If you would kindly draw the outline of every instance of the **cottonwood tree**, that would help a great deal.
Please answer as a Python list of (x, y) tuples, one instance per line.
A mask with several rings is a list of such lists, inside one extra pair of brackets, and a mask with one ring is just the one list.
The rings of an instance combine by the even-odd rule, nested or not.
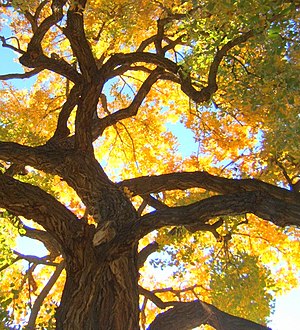
[[(17, 323), (28, 328), (87, 329), (189, 329), (205, 324), (217, 329), (266, 329), (266, 323), (275, 293), (296, 285), (298, 243), (300, 219), (299, 170), (299, 46), (299, 1), (201, 1), (151, 0), (85, 1), (46, 0), (14, 1), (2, 1), (2, 46), (16, 55), (25, 72), (2, 74), (0, 142), (0, 196), (3, 260), (1, 310), (3, 324), (12, 326)], [(10, 248), (18, 234), (41, 241), (50, 253), (43, 257), (25, 255)], [(193, 133), (197, 149), (179, 143), (188, 130)], [(27, 89), (22, 89), (8, 80), (32, 78)], [(174, 271), (164, 283), (158, 283), (166, 275), (158, 269)], [(176, 137), (177, 126), (187, 128)], [(28, 260), (28, 270), (19, 260)]]

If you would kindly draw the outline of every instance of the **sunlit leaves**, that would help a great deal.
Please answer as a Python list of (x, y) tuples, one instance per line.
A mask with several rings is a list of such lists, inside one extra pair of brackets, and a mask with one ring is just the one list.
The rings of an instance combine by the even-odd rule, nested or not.
[(39, 85), (39, 89), (33, 90), (31, 94), (28, 94), (28, 90), (19, 90), (7, 84), (5, 89), (2, 93), (2, 97), (0, 103), (1, 110), (0, 121), (1, 125), (0, 127), (1, 141), (17, 141), (24, 144), (33, 145), (39, 144), (41, 143), (50, 137), (56, 125), (56, 123), (58, 112), (61, 108), (61, 104), (63, 100), (61, 94), (59, 95), (54, 94), (53, 97), (48, 98), (50, 90), (45, 87), (45, 89)]
[(13, 261), (14, 257), (13, 255), (12, 248), (14, 248), (16, 244), (15, 240), (18, 233), (18, 229), (19, 223), (17, 218), (11, 215), (7, 212), (3, 210), (0, 210), (0, 220), (1, 218), (0, 227), (0, 248), (1, 252), (0, 263), (0, 269), (4, 269), (10, 265)]
[[(93, 145), (96, 156), (111, 180), (116, 181), (144, 175), (200, 170), (230, 178), (256, 177), (297, 191), (299, 187), (299, 93), (299, 11), (293, 3), (274, 1), (188, 1), (166, 0), (159, 1), (129, 0), (108, 1), (94, 0), (88, 2), (85, 8), (80, 7), (78, 13), (84, 17), (85, 36), (95, 59), (95, 72), (110, 61), (113, 54), (131, 53), (137, 50), (173, 61), (175, 70), (161, 68), (159, 77), (134, 113), (105, 127)], [(140, 271), (143, 286), (154, 291), (163, 300), (190, 300), (198, 298), (214, 303), (219, 307), (259, 322), (266, 322), (274, 295), (288, 290), (298, 283), (296, 275), (299, 270), (299, 232), (292, 228), (280, 229), (249, 214), (236, 217), (212, 219), (200, 230), (193, 232), (191, 227), (163, 228), (152, 233), (140, 241), (140, 250), (155, 239), (159, 247), (157, 252)], [(72, 86), (72, 82), (45, 69), (37, 75), (31, 87), (25, 90), (4, 83), (0, 92), (0, 141), (12, 141), (33, 146), (45, 144), (55, 131), (59, 114)], [(3, 256), (0, 267), (9, 266), (3, 275), (1, 285), (6, 298), (1, 297), (1, 312), (8, 322), (24, 323), (34, 300), (51, 274), (52, 268), (18, 263), (12, 265), (14, 256), (9, 248), (15, 244), (16, 228), (10, 225), (4, 217), (0, 239)], [(91, 126), (95, 129), (113, 114), (126, 113), (156, 64), (145, 61), (113, 66), (109, 75), (103, 78), (104, 87)], [(10, 45), (21, 53), (25, 51), (34, 32), (51, 12), (51, 3), (13, 1), (14, 10), (6, 9)], [(81, 219), (93, 222), (81, 200), (62, 178), (26, 167), (26, 176), (18, 176), (19, 180), (38, 186), (55, 197)], [(44, 59), (57, 65), (62, 61), (81, 75), (84, 70), (64, 32), (66, 22), (65, 17), (46, 33), (41, 43)], [(151, 196), (170, 207), (185, 205), (212, 196), (212, 192), (201, 189), (191, 189), (187, 191), (162, 192)], [(64, 277), (42, 307), (37, 326), (51, 328), (54, 309), (59, 300)], [(202, 104), (195, 104), (183, 91), (181, 84), (187, 79), (195, 93), (210, 84), (215, 73), (218, 90)], [(196, 143), (193, 147), (181, 145), (172, 130), (180, 122), (193, 135)], [(144, 326), (153, 319), (158, 310), (145, 300), (141, 302)], [(71, 136), (75, 131), (75, 117), (78, 109), (75, 105), (67, 122)], [(123, 190), (138, 210), (142, 202), (142, 197), (132, 197), (130, 190)], [(225, 46), (229, 49), (214, 69), (212, 64)], [(249, 32), (251, 37), (231, 47), (232, 43)], [(68, 8), (75, 9), (78, 3), (71, 1), (64, 6), (64, 14)], [(181, 155), (179, 146), (186, 149), (185, 157)], [(12, 164), (3, 162), (2, 171)], [(209, 227), (220, 221), (220, 227)], [(148, 206), (143, 212), (153, 210)], [(33, 16), (38, 7), (38, 16)], [(70, 145), (74, 142), (69, 136)]]
[[(1, 320), (5, 326), (11, 328), (15, 326), (25, 325), (34, 303), (40, 292), (49, 279), (54, 269), (53, 267), (39, 266), (31, 265), (25, 262), (20, 261), (1, 273), (1, 281), (0, 310)], [(40, 328), (52, 329), (55, 325), (54, 314), (60, 299), (63, 285), (64, 285), (65, 275), (62, 274), (49, 296), (46, 299), (41, 307), (41, 313), (36, 322), (36, 326)]]
[(211, 271), (211, 289), (212, 303), (217, 307), (222, 308), (230, 313), (255, 321), (262, 324), (266, 324), (266, 320), (270, 315), (270, 306), (274, 307), (273, 297), (270, 292), (274, 283), (270, 276), (270, 271), (266, 268), (258, 263), (258, 257), (254, 257), (250, 256), (245, 253), (240, 253), (229, 258), (223, 261), (219, 260), (215, 261)]

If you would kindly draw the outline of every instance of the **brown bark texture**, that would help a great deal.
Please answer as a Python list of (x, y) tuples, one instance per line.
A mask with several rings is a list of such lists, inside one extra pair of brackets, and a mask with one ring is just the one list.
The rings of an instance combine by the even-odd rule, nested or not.
[(137, 278), (137, 271), (135, 257), (136, 251), (133, 249), (129, 255), (123, 253), (114, 260), (104, 261), (86, 260), (86, 266), (76, 271), (67, 269), (67, 278), (60, 306), (57, 311), (56, 318), (57, 322), (56, 325), (57, 329), (91, 330), (96, 329), (139, 329), (139, 324)]
[(196, 301), (185, 303), (178, 303), (171, 309), (164, 313), (159, 314), (151, 324), (147, 330), (166, 330), (170, 329), (179, 330), (188, 330), (198, 326), (200, 324), (206, 324), (211, 326), (216, 329), (225, 330), (270, 330), (270, 328), (242, 318), (237, 317), (221, 311), (217, 308), (207, 303), (196, 300)]
[[(190, 74), (165, 55), (167, 50), (181, 43), (180, 37), (175, 41), (164, 37), (164, 26), (185, 16), (179, 15), (159, 20), (157, 34), (143, 42), (135, 52), (125, 54), (121, 53), (112, 54), (101, 62), (96, 60), (85, 35), (84, 18), (85, 0), (74, 1), (72, 6), (65, 7), (67, 0), (51, 0), (49, 7), (50, 15), (44, 19), (38, 15), (49, 1), (42, 1), (36, 15), (26, 14), (32, 28), (33, 34), (26, 50), (14, 48), (8, 44), (6, 38), (0, 37), (4, 47), (12, 48), (21, 54), (20, 64), (33, 70), (22, 75), (2, 75), (0, 79), (27, 78), (45, 69), (66, 78), (72, 85), (58, 117), (56, 129), (51, 138), (43, 145), (33, 147), (11, 142), (0, 142), (0, 160), (10, 167), (0, 173), (0, 206), (14, 215), (32, 219), (45, 230), (25, 228), (27, 236), (43, 241), (52, 256), (62, 255), (66, 272), (66, 281), (61, 301), (56, 313), (56, 327), (60, 330), (139, 330), (139, 292), (146, 295), (146, 291), (138, 287), (138, 268), (142, 266), (148, 256), (159, 248), (155, 242), (146, 247), (138, 254), (138, 241), (152, 231), (168, 226), (184, 226), (191, 231), (208, 230), (218, 237), (217, 229), (222, 223), (209, 224), (208, 220), (221, 216), (252, 213), (281, 227), (290, 226), (300, 226), (300, 194), (296, 191), (290, 191), (254, 179), (236, 180), (213, 176), (205, 172), (177, 173), (133, 178), (117, 183), (110, 180), (94, 156), (93, 143), (108, 128), (125, 119), (135, 116), (153, 86), (159, 79), (168, 80), (179, 85), (182, 91), (196, 103), (207, 102), (217, 90), (217, 72), (222, 61), (230, 50), (254, 37), (259, 33), (251, 30), (241, 33), (218, 49), (209, 68), (205, 87), (194, 86)], [(219, 330), (252, 329), (262, 330), (267, 328), (247, 320), (222, 312), (213, 306), (199, 300), (191, 302), (164, 302), (150, 295), (149, 299), (162, 309), (173, 307), (158, 315), (148, 330), (190, 329), (205, 323)], [(76, 191), (86, 209), (85, 217), (79, 218), (53, 196), (38, 187), (21, 181), (15, 175), (24, 171), (27, 165), (45, 173), (57, 175)], [(109, 113), (103, 92), (105, 84), (113, 78), (138, 68), (149, 75), (141, 84), (135, 95), (126, 107)], [(172, 208), (155, 199), (151, 194), (178, 189), (183, 190), (197, 187), (213, 192), (213, 196), (190, 205)], [(48, 31), (56, 26), (63, 18), (65, 24), (60, 31), (68, 40), (77, 65), (72, 65), (64, 59), (44, 53), (42, 42)], [(141, 195), (145, 205), (151, 205), (155, 210), (142, 216), (143, 208), (136, 210), (126, 194), (126, 188), (134, 195)], [(71, 135), (67, 123), (76, 108), (75, 133)], [(99, 118), (97, 112), (98, 102), (108, 115)], [(156, 52), (148, 52), (147, 47), (153, 43)], [(94, 224), (88, 224), (88, 217), (94, 220)], [(37, 314), (37, 310), (31, 320), (33, 324)]]

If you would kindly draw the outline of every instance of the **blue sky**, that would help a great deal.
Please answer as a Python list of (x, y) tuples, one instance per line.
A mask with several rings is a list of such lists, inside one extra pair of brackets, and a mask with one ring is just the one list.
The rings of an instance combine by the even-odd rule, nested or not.
[[(300, 287), (299, 287), (282, 296), (277, 298), (275, 312), (271, 318), (272, 322), (268, 325), (274, 330), (300, 330)], [(19, 73), (23, 72), (22, 68), (15, 60), (18, 55), (11, 50), (4, 48), (0, 46), (0, 74), (15, 73)], [(181, 144), (179, 151), (183, 152), (186, 157), (188, 150), (197, 150), (192, 134), (188, 131), (184, 129), (182, 125), (173, 131), (178, 137)], [(46, 251), (41, 245), (32, 244), (33, 241), (29, 239), (23, 239), (19, 241), (19, 246), (18, 250), (25, 254), (37, 254), (41, 256), (45, 255)], [(30, 87), (35, 78), (30, 79), (23, 80), (17, 79), (8, 81), (19, 88)], [(4, 35), (6, 37), (10, 37), (8, 28), (0, 31), (0, 35)]]

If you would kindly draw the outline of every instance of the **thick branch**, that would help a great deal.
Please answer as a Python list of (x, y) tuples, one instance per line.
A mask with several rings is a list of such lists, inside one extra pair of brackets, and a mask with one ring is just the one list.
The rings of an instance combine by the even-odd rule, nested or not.
[(152, 36), (142, 41), (138, 48), (135, 50), (138, 52), (142, 52), (152, 43), (156, 40), (157, 36), (155, 35)]
[(30, 53), (26, 52), (23, 56), (21, 56), (19, 60), (22, 65), (32, 68), (36, 68), (40, 67), (56, 73), (66, 78), (75, 83), (81, 83), (81, 76), (72, 65), (71, 65), (62, 58), (57, 59), (54, 57), (48, 57), (43, 54), (38, 54), (33, 51)]
[(151, 206), (152, 207), (157, 210), (159, 210), (168, 208), (168, 206), (162, 202), (155, 198), (150, 195), (150, 194), (148, 195), (144, 194), (146, 195), (141, 195), (141, 196), (146, 203), (147, 201), (147, 205)]
[[(0, 142), (0, 159), (25, 165), (29, 165), (45, 172), (58, 175), (64, 179), (77, 193), (84, 204), (88, 206), (90, 214), (96, 221), (112, 219), (116, 217), (124, 219), (124, 221), (128, 220), (126, 213), (124, 210), (125, 204), (132, 212), (134, 209), (132, 205), (119, 187), (110, 181), (97, 160), (91, 155), (79, 150), (62, 150), (50, 144), (45, 146), (35, 147), (22, 146), (16, 143)], [(121, 216), (115, 208), (115, 203), (122, 203), (123, 212)]]
[(171, 301), (165, 302), (163, 301), (157, 296), (152, 292), (143, 288), (144, 287), (139, 286), (139, 294), (140, 294), (146, 297), (150, 300), (158, 307), (161, 309), (164, 309), (170, 306), (174, 306), (177, 302)]
[(155, 176), (146, 176), (122, 181), (118, 184), (123, 187), (128, 187), (130, 191), (137, 195), (141, 195), (153, 193), (158, 193), (163, 191), (180, 189), (183, 190), (196, 187), (205, 189), (209, 191), (213, 191), (222, 194), (234, 193), (240, 191), (260, 191), (265, 192), (279, 199), (296, 204), (300, 202), (300, 194), (298, 193), (289, 191), (255, 179), (229, 179), (211, 175), (207, 172), (202, 172), (198, 171), (196, 172), (186, 172), (166, 174)]
[(210, 67), (208, 78), (208, 86), (212, 86), (216, 85), (216, 80), (218, 68), (222, 60), (229, 50), (236, 46), (245, 42), (249, 39), (254, 36), (254, 35), (253, 31), (249, 31), (246, 33), (244, 33), (240, 36), (232, 40), (227, 43), (219, 50), (218, 50)]
[(95, 115), (97, 110), (97, 106), (99, 99), (101, 93), (102, 87), (95, 84), (85, 84), (84, 88), (80, 96), (76, 113), (75, 126), (75, 147), (86, 153), (87, 151), (91, 154), (93, 153), (93, 149), (92, 145), (93, 139), (92, 135), (93, 119)]
[(42, 264), (41, 265), (53, 266), (57, 266), (57, 263), (54, 263), (48, 260), (50, 259), (48, 255), (47, 255), (43, 257), (39, 257), (32, 255), (25, 255), (18, 252), (14, 250), (13, 253), (18, 256), (17, 257), (18, 259), (22, 259), (34, 264), (38, 265)]
[(64, 104), (58, 118), (58, 121), (56, 130), (51, 140), (60, 140), (66, 138), (67, 138), (70, 133), (70, 131), (68, 127), (68, 120), (72, 111), (77, 104), (78, 104), (80, 96), (81, 86), (79, 85), (74, 85), (69, 94), (67, 100)]
[(63, 7), (67, 1), (65, 0), (52, 0), (51, 8), (52, 10), (52, 14), (44, 19), (39, 26), (34, 28), (34, 33), (28, 45), (27, 50), (20, 58), (19, 60), (22, 65), (33, 68), (40, 68), (47, 69), (61, 75), (74, 82), (79, 82), (81, 78), (80, 74), (68, 63), (62, 58), (57, 59), (54, 57), (49, 58), (43, 54), (41, 43), (44, 37), (51, 27), (58, 23), (63, 17)]
[[(107, 77), (110, 75), (114, 68), (125, 65), (130, 65), (138, 62), (142, 62), (155, 65), (168, 71), (176, 76), (177, 74), (180, 78), (180, 83), (182, 91), (197, 103), (208, 101), (212, 95), (218, 89), (216, 80), (218, 68), (222, 60), (229, 50), (238, 45), (245, 42), (254, 35), (253, 31), (250, 31), (241, 35), (225, 44), (220, 50), (218, 50), (210, 66), (208, 75), (207, 86), (199, 90), (195, 89), (192, 83), (190, 75), (184, 71), (174, 62), (163, 56), (161, 46), (162, 30), (162, 25), (158, 32), (157, 39), (150, 38), (147, 42), (154, 41), (158, 50), (158, 54), (143, 52), (139, 52), (123, 54), (119, 53), (112, 56), (105, 64), (99, 72), (99, 74)], [(138, 49), (144, 49), (143, 45)], [(175, 79), (170, 79), (174, 81)]]
[(234, 39), (225, 44), (220, 50), (218, 50), (210, 66), (207, 83), (207, 86), (198, 91), (193, 86), (191, 80), (190, 75), (183, 71), (179, 71), (182, 80), (181, 87), (182, 91), (191, 98), (194, 102), (199, 103), (204, 102), (209, 100), (212, 94), (216, 92), (218, 88), (216, 79), (217, 77), (217, 72), (220, 64), (222, 60), (229, 50), (238, 45), (245, 42), (254, 35), (253, 31), (249, 31)]
[(54, 258), (61, 254), (62, 249), (58, 242), (54, 241), (56, 240), (47, 232), (42, 230), (35, 229), (24, 225), (22, 227), (26, 232), (24, 236), (25, 236), (29, 238), (38, 240), (43, 243), (48, 251), (49, 251), (51, 258), (55, 259)]
[(300, 205), (286, 202), (278, 199), (266, 193), (255, 191), (251, 192), (242, 192), (221, 196), (214, 196), (186, 206), (169, 208), (164, 210), (155, 211), (141, 217), (135, 224), (135, 229), (132, 231), (139, 239), (154, 230), (165, 226), (192, 225), (205, 224), (207, 220), (211, 219), (218, 216), (232, 215), (236, 215), (248, 213), (252, 213), (281, 227), (289, 225), (294, 225), (300, 227)]
[(207, 324), (218, 330), (271, 330), (267, 327), (256, 323), (224, 312), (212, 305), (199, 300), (196, 300), (191, 302), (179, 302), (172, 308), (165, 312), (158, 315), (148, 328), (148, 330), (167, 330), (171, 329), (176, 330), (187, 330), (192, 329), (203, 324)]
[(33, 147), (21, 145), (17, 143), (11, 142), (0, 142), (0, 159), (7, 162), (14, 163), (25, 166), (28, 165), (45, 172), (55, 174), (59, 174), (58, 171), (63, 162), (63, 161), (67, 153), (60, 150), (51, 148), (47, 146)]
[(33, 15), (28, 11), (25, 12), (25, 16), (30, 23), (32, 28), (32, 31), (35, 32), (38, 28), (38, 20), (41, 13), (43, 9), (47, 4), (49, 1), (47, 0), (45, 0), (41, 2), (37, 8), (34, 15)]
[(67, 27), (63, 30), (65, 34), (70, 42), (72, 50), (78, 61), (83, 76), (87, 82), (91, 82), (92, 78), (97, 71), (97, 67), (96, 62), (88, 42), (86, 38), (84, 29), (83, 12), (86, 2), (85, 0), (80, 0), (74, 8), (70, 8), (67, 14)]
[(139, 252), (138, 256), (138, 260), (137, 265), (138, 263), (138, 268), (144, 267), (143, 266), (148, 257), (153, 253), (157, 251), (159, 246), (157, 242), (154, 241), (146, 246)]
[(67, 1), (65, 0), (52, 0), (51, 8), (52, 10), (52, 14), (44, 19), (38, 27), (35, 32), (28, 46), (28, 51), (35, 50), (35, 51), (40, 50), (41, 50), (41, 42), (48, 31), (48, 30), (62, 19), (63, 15), (63, 6), (65, 5)]
[(32, 219), (42, 226), (63, 246), (62, 242), (65, 242), (67, 237), (73, 234), (79, 234), (83, 229), (83, 223), (77, 219), (75, 215), (53, 197), (38, 187), (18, 181), (12, 178), (2, 174), (0, 174), (0, 184), (1, 188), (0, 193), (0, 206), (6, 209), (16, 215), (21, 215), (28, 219)]
[(170, 60), (162, 56), (153, 53), (141, 52), (136, 52), (134, 53), (128, 53), (126, 54), (120, 53), (112, 55), (110, 59), (105, 63), (99, 72), (100, 77), (102, 75), (106, 77), (111, 75), (111, 71), (117, 67), (121, 65), (130, 65), (134, 63), (141, 62), (155, 65), (159, 67), (177, 74), (178, 68), (177, 64)]

